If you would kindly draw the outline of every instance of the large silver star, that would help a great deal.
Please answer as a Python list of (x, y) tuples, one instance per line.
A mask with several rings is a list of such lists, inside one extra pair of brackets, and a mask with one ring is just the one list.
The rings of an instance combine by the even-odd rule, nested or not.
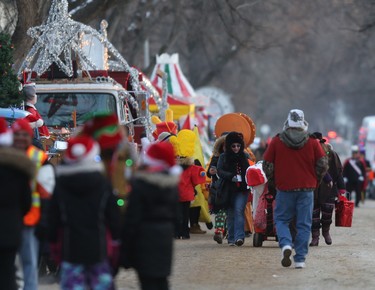
[[(32, 71), (33, 69), (39, 76), (48, 69), (54, 61), (58, 66), (66, 75), (71, 76), (73, 75), (72, 61), (72, 46), (77, 45), (78, 33), (81, 29), (81, 24), (72, 20), (68, 12), (68, 4), (67, 0), (53, 0), (46, 23), (40, 26), (29, 28), (27, 34), (36, 40), (36, 42), (26, 57), (20, 69), (20, 71), (33, 65)], [(92, 64), (94, 68), (96, 66)]]
[(113, 56), (112, 59), (117, 60), (118, 69), (129, 73), (132, 86), (135, 91), (140, 89), (138, 77), (138, 72), (135, 68), (131, 68), (126, 61), (106, 37), (106, 33), (100, 33), (96, 30), (84, 24), (72, 20), (68, 12), (68, 0), (53, 0), (50, 8), (48, 17), (45, 24), (35, 27), (29, 28), (27, 33), (37, 41), (27, 55), (19, 70), (20, 75), (24, 69), (32, 67), (32, 71), (36, 72), (39, 77), (42, 74), (55, 62), (60, 69), (68, 76), (73, 76), (72, 57), (72, 51), (79, 62), (81, 69), (86, 70), (90, 68), (94, 70), (98, 67), (82, 49), (82, 37), (84, 34), (96, 36)]

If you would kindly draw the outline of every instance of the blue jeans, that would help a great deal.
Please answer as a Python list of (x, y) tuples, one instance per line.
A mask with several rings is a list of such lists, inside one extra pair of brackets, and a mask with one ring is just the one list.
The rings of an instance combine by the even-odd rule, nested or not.
[(39, 242), (34, 234), (35, 228), (33, 227), (25, 227), (22, 231), (22, 242), (20, 252), (20, 257), (22, 265), (23, 271), (24, 286), (24, 290), (38, 290), (38, 262)]
[(231, 199), (230, 206), (227, 210), (227, 217), (228, 239), (228, 243), (233, 243), (237, 240), (240, 239), (244, 240), (245, 236), (244, 226), (245, 222), (244, 213), (248, 197), (248, 192), (237, 192), (232, 194)]
[(296, 253), (294, 257), (294, 262), (304, 262), (308, 251), (310, 234), (311, 232), (312, 220), (313, 200), (314, 196), (313, 191), (308, 191), (286, 192), (278, 190), (276, 196), (276, 204), (274, 212), (274, 219), (280, 248), (281, 248), (287, 245), (292, 245), (292, 239), (289, 227), (289, 225), (295, 217), (296, 221), (296, 228), (297, 232), (294, 243), (294, 248)]

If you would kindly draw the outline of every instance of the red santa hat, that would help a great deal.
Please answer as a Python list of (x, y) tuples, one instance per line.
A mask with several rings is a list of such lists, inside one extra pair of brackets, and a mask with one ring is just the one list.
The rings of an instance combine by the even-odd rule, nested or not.
[(99, 143), (101, 149), (115, 148), (123, 140), (123, 136), (120, 129), (118, 122), (118, 117), (114, 113), (110, 115), (106, 115), (96, 116), (86, 122), (83, 128), (83, 134), (91, 136)]
[(0, 118), (0, 146), (8, 146), (12, 145), (13, 141), (13, 134), (11, 130), (10, 130), (6, 121), (5, 118), (1, 117)]
[(249, 166), (247, 170), (246, 171), (245, 179), (248, 186), (256, 186), (264, 184), (267, 182), (267, 178), (262, 168), (262, 162), (257, 162), (255, 165)]
[(176, 164), (175, 156), (174, 151), (172, 144), (165, 142), (160, 142), (149, 145), (143, 157), (143, 164), (147, 165), (151, 167), (157, 168), (161, 170), (165, 170), (174, 175), (177, 175), (181, 173), (181, 167)]
[(73, 137), (68, 140), (68, 147), (66, 151), (64, 156), (64, 160), (68, 163), (72, 163), (90, 161), (96, 161), (99, 155), (100, 151), (98, 143), (88, 136), (82, 136)]
[(12, 128), (13, 133), (15, 133), (21, 131), (26, 131), (32, 138), (34, 134), (32, 129), (28, 121), (24, 119), (17, 119), (16, 122), (13, 123), (11, 128)]

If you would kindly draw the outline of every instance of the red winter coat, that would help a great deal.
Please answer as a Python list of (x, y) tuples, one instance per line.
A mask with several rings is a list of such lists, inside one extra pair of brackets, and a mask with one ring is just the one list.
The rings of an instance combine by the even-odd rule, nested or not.
[(190, 166), (186, 168), (183, 172), (180, 177), (180, 181), (178, 185), (179, 195), (179, 201), (182, 202), (190, 201), (194, 200), (195, 195), (194, 190), (194, 186), (198, 185), (206, 182), (205, 170), (203, 167), (194, 165), (190, 165)]
[(44, 125), (44, 122), (38, 111), (36, 110), (35, 106), (29, 103), (27, 103), (26, 107), (25, 105), (25, 110), (31, 113), (31, 115), (27, 116), (25, 119), (30, 122), (30, 125), (33, 129), (37, 127), (38, 128), (39, 136), (49, 138), (50, 135), (49, 134), (48, 128)]

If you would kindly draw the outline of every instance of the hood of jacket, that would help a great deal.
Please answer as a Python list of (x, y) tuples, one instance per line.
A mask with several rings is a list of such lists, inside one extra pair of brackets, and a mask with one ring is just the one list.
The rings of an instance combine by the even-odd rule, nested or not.
[(308, 132), (300, 129), (290, 128), (288, 128), (281, 133), (280, 133), (279, 137), (284, 144), (289, 147), (295, 149), (299, 149), (303, 147), (309, 139), (310, 137)]
[(36, 172), (35, 164), (29, 159), (25, 152), (19, 150), (11, 147), (0, 147), (0, 165), (4, 166), (8, 166), (18, 170), (22, 172), (27, 175), (30, 179), (34, 177)]
[(217, 138), (214, 144), (212, 153), (213, 155), (214, 156), (219, 157), (221, 153), (225, 152), (224, 151), (223, 146), (225, 142), (225, 136), (221, 136)]

